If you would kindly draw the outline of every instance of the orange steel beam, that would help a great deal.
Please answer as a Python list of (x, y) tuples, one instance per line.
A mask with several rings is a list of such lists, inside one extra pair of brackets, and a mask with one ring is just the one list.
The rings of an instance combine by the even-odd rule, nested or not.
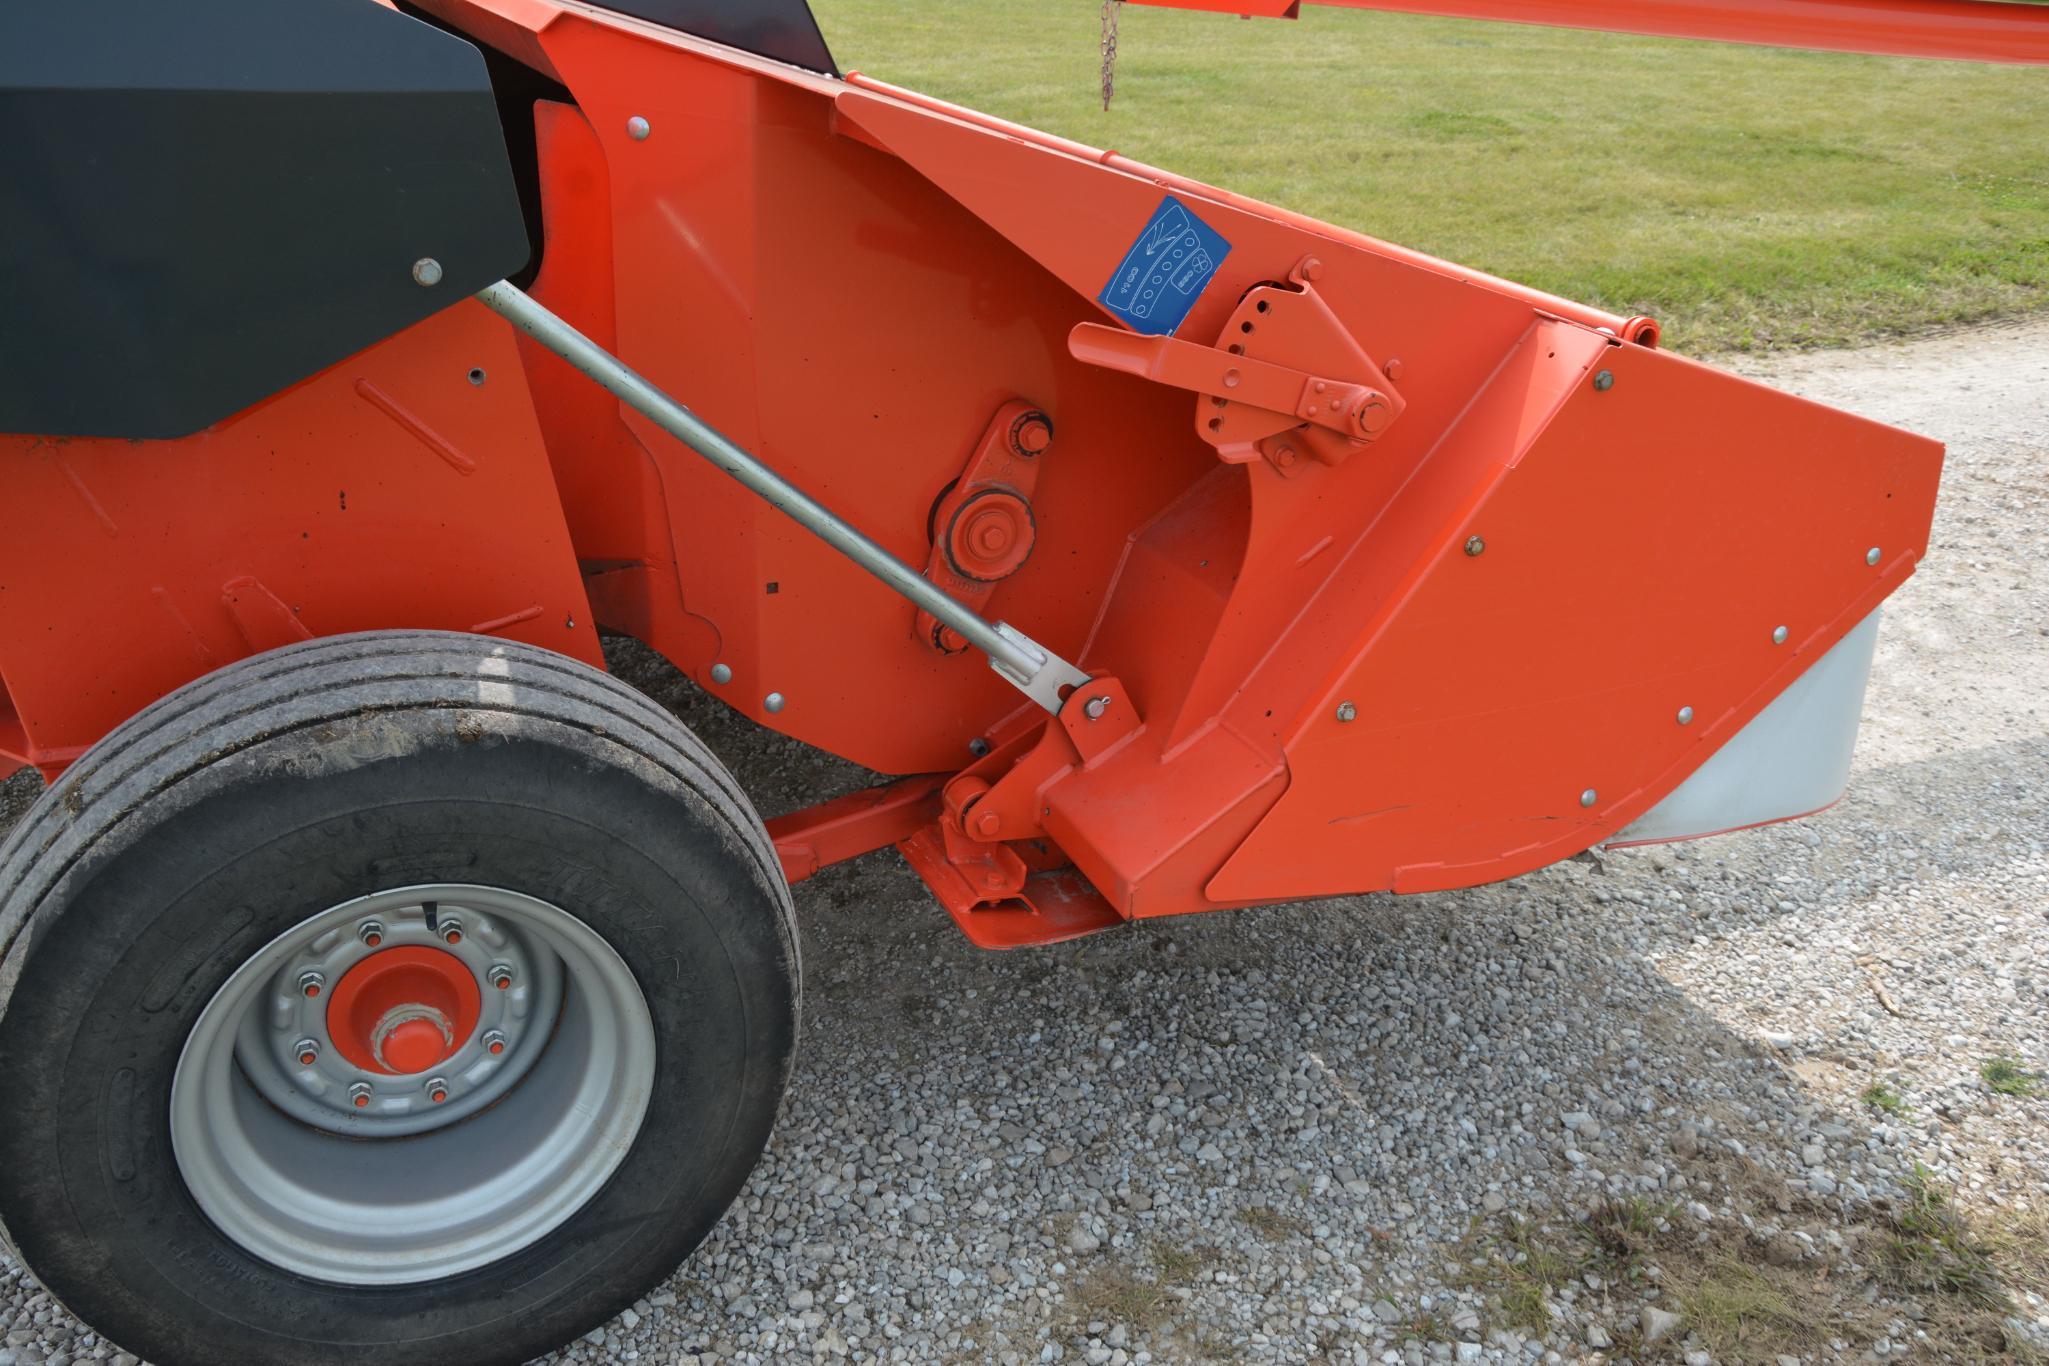
[[(2003, 0), (1310, 0), (1315, 3), (1427, 15), (1762, 45), (1896, 56), (2039, 65), (2049, 64), (2049, 7)], [(1295, 17), (1302, 0), (1132, 0), (1136, 3), (1262, 17)]]

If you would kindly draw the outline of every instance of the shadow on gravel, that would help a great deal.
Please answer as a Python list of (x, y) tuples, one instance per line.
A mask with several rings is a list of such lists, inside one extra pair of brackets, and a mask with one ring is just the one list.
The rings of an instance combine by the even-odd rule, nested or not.
[[(1677, 1359), (1748, 1360), (1894, 1352), (1987, 1360), (2028, 1351), (2015, 1325), (2041, 1315), (2049, 1231), (2037, 1216), (1967, 1219), (1918, 1160), (2003, 1099), (1918, 1086), (1913, 1055), (1864, 1014), (1942, 1010), (1925, 970), (1945, 937), (1892, 924), (1917, 891), (1999, 868), (2040, 836), (2026, 779), (2049, 768), (2049, 740), (2030, 738), (1857, 775), (1851, 800), (1817, 825), (1562, 865), (1506, 885), (1400, 900), (1369, 897), (1140, 924), (1069, 945), (997, 956), (971, 948), (893, 853), (833, 868), (797, 889), (806, 978), (804, 1050), (781, 1127), (739, 1207), (663, 1290), (559, 1360), (907, 1351), (912, 1359), (1040, 1359), (1049, 1340), (1066, 1357), (1118, 1364), (1147, 1349), (1159, 1360)], [(609, 641), (614, 670), (671, 708), (725, 758), (766, 815), (863, 785), (869, 775), (739, 719), (637, 644)], [(1841, 1028), (1788, 1038), (1755, 1021), (1841, 993)], [(1941, 859), (1886, 835), (1901, 804), (1940, 826)], [(0, 829), (34, 797), (32, 776), (0, 787)], [(1827, 959), (1824, 972), (1782, 970), (1792, 955)]]
[[(797, 889), (806, 968), (806, 1040), (785, 1120), (742, 1208), (671, 1285), (675, 1342), (729, 1352), (885, 1347), (900, 1334), (961, 1357), (1040, 1355), (1042, 1338), (1099, 1361), (1143, 1347), (1166, 1359), (1425, 1357), (1465, 1340), (1497, 1356), (1765, 1359), (1895, 1350), (1958, 1359), (2014, 1353), (2015, 1279), (2042, 1288), (2040, 1223), (1967, 1221), (1917, 1159), (1942, 1117), (1886, 1113), (1812, 1074), (1879, 1078), (1890, 1055), (1857, 1035), (1789, 1040), (1741, 1028), (1746, 991), (1783, 992), (1773, 958), (1828, 942), (1846, 915), (1933, 879), (1924, 850), (1872, 839), (1893, 803), (1954, 815), (1940, 870), (1950, 880), (2011, 859), (2015, 833), (1984, 794), (2042, 771), (2049, 744), (2037, 737), (1859, 775), (1851, 802), (1821, 825), (1562, 865), (1517, 882), (1452, 895), (1362, 898), (1146, 923), (1068, 945), (995, 956), (972, 948), (892, 853), (832, 869)], [(613, 667), (665, 701), (727, 758), (768, 815), (864, 784), (867, 775), (736, 719), (637, 647), (622, 643)], [(1682, 990), (1661, 966), (1707, 947), (1735, 960), (1737, 992)], [(1843, 987), (1868, 1000), (1861, 969)]]

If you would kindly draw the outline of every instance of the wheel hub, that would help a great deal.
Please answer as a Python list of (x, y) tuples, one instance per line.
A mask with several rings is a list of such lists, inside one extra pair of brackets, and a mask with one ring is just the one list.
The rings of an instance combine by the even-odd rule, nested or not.
[(390, 1075), (423, 1073), (453, 1056), (473, 1036), (481, 1012), (482, 996), (476, 976), (460, 958), (445, 949), (411, 945), (378, 949), (351, 967), (333, 988), (326, 1014), (327, 1031), (340, 1055), (357, 1067)]
[(426, 1282), (489, 1263), (532, 1243), (587, 1201), (625, 1157), (646, 1111), (656, 1062), (652, 1018), (633, 972), (606, 940), (562, 908), (510, 890), (472, 884), (435, 884), (382, 891), (330, 907), (255, 950), (202, 1011), (182, 1052), (171, 1088), (171, 1142), (188, 1189), (211, 1220), (239, 1245), (275, 1265), (318, 1280), (359, 1285)]

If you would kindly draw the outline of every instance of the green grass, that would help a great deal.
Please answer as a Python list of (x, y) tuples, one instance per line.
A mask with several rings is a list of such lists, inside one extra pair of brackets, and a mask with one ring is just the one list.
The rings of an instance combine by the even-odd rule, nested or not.
[(1998, 1094), (2023, 1097), (2037, 1094), (2043, 1079), (2042, 1074), (2025, 1069), (2019, 1061), (2009, 1056), (2001, 1055), (1988, 1059), (1981, 1065), (1980, 1074), (1990, 1089)]
[(1905, 1115), (1910, 1108), (1904, 1098), (1894, 1086), (1885, 1082), (1875, 1082), (1865, 1088), (1861, 1095), (1862, 1101), (1869, 1106), (1882, 1112), (1897, 1117)]
[(1625, 314), (1647, 312), (1665, 321), (1667, 344), (1698, 352), (1829, 344), (2042, 307), (2049, 291), (2049, 71), (1773, 50), (1306, 7), (1294, 23), (1125, 5), (1113, 108), (1100, 109), (1097, 4), (1080, 0), (815, 0), (820, 21), (841, 65), (1262, 198), (1346, 226)]

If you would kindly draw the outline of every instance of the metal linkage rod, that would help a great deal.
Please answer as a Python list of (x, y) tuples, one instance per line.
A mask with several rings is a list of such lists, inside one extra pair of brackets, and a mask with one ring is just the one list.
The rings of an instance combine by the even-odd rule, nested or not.
[(987, 656), (992, 668), (1049, 712), (1059, 712), (1065, 691), (1086, 683), (1089, 675), (1007, 624), (988, 622), (772, 470), (530, 296), (503, 280), (481, 290), (475, 297), (625, 403), (826, 542), (899, 594), (963, 637)]

